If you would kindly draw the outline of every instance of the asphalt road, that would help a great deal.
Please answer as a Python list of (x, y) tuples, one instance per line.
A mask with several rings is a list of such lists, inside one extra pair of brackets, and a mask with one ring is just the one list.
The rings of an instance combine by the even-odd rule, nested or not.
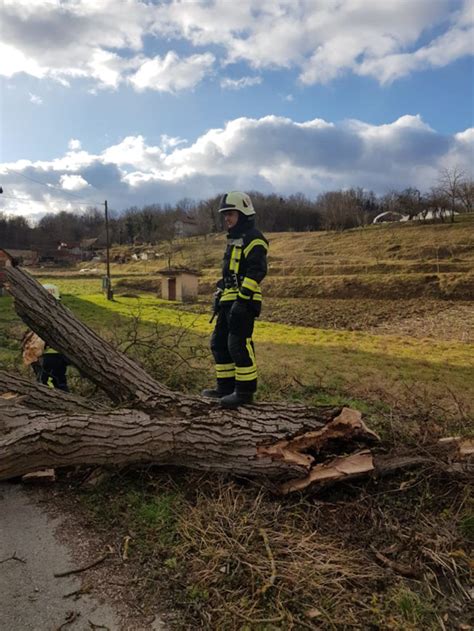
[(54, 533), (60, 519), (50, 519), (37, 504), (33, 503), (20, 484), (0, 483), (0, 631), (90, 631), (95, 628), (119, 631), (120, 627), (117, 615), (109, 605), (101, 604), (87, 595), (82, 595), (78, 600), (63, 597), (80, 588), (81, 580), (75, 576), (59, 578), (54, 577), (54, 573), (68, 570), (78, 566), (74, 562), (67, 547), (56, 539)]

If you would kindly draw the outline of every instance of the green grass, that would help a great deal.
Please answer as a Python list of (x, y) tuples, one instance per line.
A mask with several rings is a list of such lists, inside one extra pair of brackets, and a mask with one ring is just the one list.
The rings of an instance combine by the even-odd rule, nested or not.
[[(467, 414), (472, 406), (472, 394), (465, 385), (474, 382), (474, 346), (463, 342), (412, 338), (407, 336), (377, 335), (359, 331), (336, 330), (287, 325), (263, 321), (257, 321), (254, 338), (256, 343), (262, 398), (300, 398), (312, 403), (348, 404), (355, 401), (379, 408), (397, 398), (405, 399), (408, 392), (412, 399), (431, 398), (432, 403), (445, 409), (447, 403), (461, 402)], [(135, 297), (116, 296), (115, 301), (109, 301), (97, 291), (97, 281), (90, 279), (55, 279), (62, 292), (63, 301), (77, 316), (106, 337), (110, 337), (111, 331), (120, 336), (137, 317), (143, 330), (157, 327), (164, 337), (174, 332), (177, 337), (184, 328), (188, 335), (188, 343), (205, 347), (212, 330), (208, 314), (199, 314), (181, 310), (177, 304), (173, 305), (150, 294), (139, 294)], [(4, 340), (0, 354), (3, 363), (12, 364), (19, 359), (19, 339), (23, 328), (13, 312), (10, 299), (3, 297), (0, 301), (0, 334)], [(209, 352), (207, 358), (197, 361), (195, 374), (187, 373), (188, 389), (197, 390), (213, 377), (212, 359)], [(172, 366), (167, 370), (156, 376), (166, 378), (173, 387), (179, 388), (182, 380), (173, 376)], [(41, 278), (42, 282), (53, 279)], [(297, 386), (301, 381), (303, 388)]]
[[(380, 336), (357, 331), (341, 331), (317, 329), (300, 326), (291, 326), (261, 321), (256, 323), (255, 340), (261, 343), (270, 343), (274, 345), (314, 347), (320, 351), (326, 349), (331, 352), (372, 354), (392, 358), (418, 361), (423, 357), (421, 365), (437, 364), (442, 365), (448, 363), (452, 367), (474, 368), (473, 356), (474, 346), (463, 343), (413, 339), (405, 336), (386, 335)], [(89, 303), (100, 310), (105, 310), (111, 315), (118, 315), (130, 318), (139, 315), (143, 322), (158, 323), (166, 326), (192, 329), (196, 333), (210, 335), (213, 326), (209, 324), (209, 316), (185, 312), (169, 307), (169, 302), (144, 294), (132, 298), (119, 296), (111, 303), (101, 294), (84, 294), (74, 292), (81, 301)], [(63, 295), (63, 302), (85, 313), (93, 314), (94, 308), (88, 310), (86, 305), (79, 306), (78, 302), (70, 299), (68, 295)]]
[[(165, 553), (172, 548), (176, 536), (177, 520), (181, 512), (182, 494), (175, 489), (151, 489), (142, 484), (140, 478), (129, 478), (125, 486), (120, 478), (111, 477), (92, 491), (84, 493), (81, 496), (87, 508), (92, 512), (99, 523), (109, 526), (115, 526), (126, 523), (129, 533), (133, 533), (129, 548), (132, 554), (134, 550), (142, 554), (156, 552), (158, 547)], [(109, 499), (104, 503), (105, 497)]]
[(401, 586), (393, 590), (390, 605), (391, 612), (395, 618), (394, 623), (398, 619), (399, 623), (396, 628), (403, 629), (409, 629), (414, 631), (420, 629), (437, 629), (438, 627), (434, 616), (435, 610), (430, 602), (406, 586)]
[(464, 512), (459, 521), (459, 530), (462, 536), (466, 538), (470, 542), (474, 543), (474, 509), (469, 509)]
[(20, 320), (13, 310), (12, 299), (6, 296), (0, 297), (0, 367), (5, 369), (10, 367), (19, 361), (19, 340), (15, 336), (19, 337), (21, 333), (22, 324)]

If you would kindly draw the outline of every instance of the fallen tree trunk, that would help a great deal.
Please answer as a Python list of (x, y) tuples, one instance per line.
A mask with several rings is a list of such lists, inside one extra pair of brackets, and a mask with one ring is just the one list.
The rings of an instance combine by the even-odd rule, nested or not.
[(285, 494), (315, 484), (319, 485), (377, 472), (377, 463), (368, 447), (379, 439), (366, 427), (357, 411), (330, 407), (311, 408), (301, 405), (261, 404), (223, 411), (216, 402), (172, 391), (156, 381), (132, 360), (115, 349), (75, 317), (67, 308), (52, 297), (31, 277), (20, 268), (7, 268), (10, 292), (14, 298), (16, 311), (27, 324), (51, 346), (67, 355), (80, 371), (106, 392), (118, 408), (103, 408), (88, 400), (45, 387), (0, 371), (0, 480), (18, 476), (45, 467), (57, 467), (84, 464), (96, 465), (138, 463), (172, 464), (204, 470), (226, 472), (249, 476), (277, 476), (282, 484), (281, 489)]

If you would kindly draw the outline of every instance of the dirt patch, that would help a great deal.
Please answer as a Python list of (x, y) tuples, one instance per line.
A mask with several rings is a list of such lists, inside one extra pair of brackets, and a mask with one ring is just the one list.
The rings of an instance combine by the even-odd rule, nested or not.
[[(399, 335), (424, 338), (459, 341), (467, 343), (474, 343), (474, 303), (469, 301), (452, 301), (421, 298), (392, 300), (379, 299), (297, 298), (276, 298), (264, 296), (261, 320), (297, 326), (305, 326), (326, 329), (357, 331), (365, 331), (376, 334)], [(200, 314), (210, 313), (210, 301), (201, 298), (198, 302), (186, 305), (170, 303), (169, 308)]]
[(416, 338), (424, 338), (428, 337), (436, 339), (453, 340), (469, 343), (474, 343), (474, 304), (457, 302), (431, 302), (412, 310), (396, 313), (391, 321), (382, 321), (375, 325), (368, 328), (369, 333), (380, 334), (396, 332), (397, 335), (404, 335)]
[(263, 319), (283, 323), (329, 329), (365, 331), (378, 334), (404, 335), (420, 338), (430, 337), (446, 340), (456, 340), (469, 343), (474, 341), (474, 305), (470, 303), (462, 303), (453, 301), (413, 299), (409, 300), (387, 300), (361, 299), (357, 300), (325, 299), (316, 300), (296, 299), (281, 300), (269, 298), (264, 301)]

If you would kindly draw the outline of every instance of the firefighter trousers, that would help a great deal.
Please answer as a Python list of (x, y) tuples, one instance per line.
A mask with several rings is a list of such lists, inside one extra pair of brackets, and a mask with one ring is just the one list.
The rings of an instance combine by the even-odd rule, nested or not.
[(218, 315), (214, 331), (211, 338), (211, 349), (215, 361), (217, 384), (217, 388), (220, 393), (227, 394), (234, 391), (248, 393), (255, 393), (257, 386), (257, 371), (254, 348), (252, 337), (254, 327), (255, 315), (250, 306), (233, 303), (221, 305)]
[(66, 374), (68, 363), (68, 361), (62, 353), (47, 353), (42, 355), (39, 361), (32, 364), (33, 369), (35, 373), (38, 382), (67, 392), (69, 391)]

